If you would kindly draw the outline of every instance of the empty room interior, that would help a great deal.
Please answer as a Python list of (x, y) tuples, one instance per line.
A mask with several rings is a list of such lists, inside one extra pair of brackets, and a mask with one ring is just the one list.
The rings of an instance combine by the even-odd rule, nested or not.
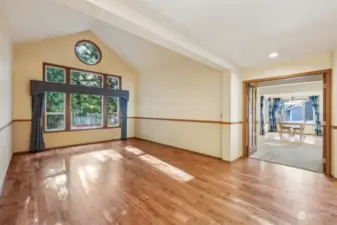
[(124, 225), (153, 224), (230, 225), (243, 224), (252, 225), (337, 224), (337, 97), (337, 1), (297, 0), (274, 1), (218, 0), (154, 1), (142, 0), (0, 0), (0, 124), (0, 225)]

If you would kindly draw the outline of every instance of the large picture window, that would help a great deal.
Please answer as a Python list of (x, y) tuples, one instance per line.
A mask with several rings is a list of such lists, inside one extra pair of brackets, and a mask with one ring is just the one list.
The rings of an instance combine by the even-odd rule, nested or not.
[[(54, 92), (47, 92), (46, 96), (45, 125), (45, 132), (56, 131), (73, 130), (94, 129), (120, 126), (119, 111), (119, 99), (116, 97), (109, 97), (86, 94), (69, 94)], [(44, 64), (45, 78), (46, 81), (51, 82), (68, 83), (72, 85), (79, 85), (102, 88), (110, 88), (118, 91), (121, 87), (121, 78), (118, 76), (103, 74), (90, 71), (85, 71), (77, 69), (54, 65)]]
[(290, 100), (284, 100), (283, 109), (284, 120), (287, 121), (291, 121), (296, 122), (301, 121), (305, 121), (308, 123), (313, 123), (314, 119), (314, 113), (312, 105), (312, 102), (308, 99), (294, 99)]

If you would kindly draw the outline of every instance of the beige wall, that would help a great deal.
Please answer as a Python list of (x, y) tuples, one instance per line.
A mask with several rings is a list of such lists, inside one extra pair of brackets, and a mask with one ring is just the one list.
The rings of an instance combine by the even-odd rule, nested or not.
[[(134, 116), (135, 106), (135, 91), (137, 84), (137, 72), (128, 65), (90, 31), (87, 31), (79, 33), (53, 38), (31, 43), (15, 44), (13, 50), (13, 120), (31, 120), (31, 98), (29, 94), (29, 80), (33, 79), (38, 80), (42, 80), (43, 76), (42, 63), (46, 62), (83, 69), (122, 76), (122, 89), (130, 90), (130, 99), (128, 112), (128, 116)], [(120, 128), (105, 129), (86, 131), (77, 131), (53, 133), (45, 133), (45, 143), (47, 148), (108, 140), (120, 138)], [(78, 60), (74, 53), (74, 46), (80, 39), (87, 39), (96, 43), (100, 48), (102, 52), (102, 59), (99, 64), (92, 66), (85, 65)], [(13, 127), (13, 152), (23, 152), (29, 150), (29, 145), (31, 122), (14, 122)], [(133, 120), (129, 120), (128, 137), (134, 136), (134, 129)]]
[[(143, 117), (185, 119), (198, 120), (208, 120), (221, 121), (222, 107), (222, 72), (219, 71), (184, 57), (178, 56), (176, 60), (172, 61), (164, 66), (140, 75), (139, 83), (138, 110), (137, 116)], [(222, 157), (221, 149), (222, 141), (222, 124), (216, 124), (192, 122), (184, 122), (137, 119), (135, 133), (136, 137), (142, 138), (169, 145), (217, 157)]]
[(4, 27), (0, 17), (0, 103), (1, 107), (0, 114), (0, 128), (4, 128), (0, 132), (0, 197), (1, 194), (3, 183), (12, 155), (12, 141), (11, 143), (12, 135), (12, 128), (11, 124), (12, 118), (12, 95), (11, 74), (12, 52), (12, 46), (10, 38)]
[[(241, 76), (243, 80), (247, 80), (259, 78), (278, 76), (285, 75), (314, 71), (328, 69), (333, 69), (332, 80), (332, 125), (337, 126), (337, 110), (335, 110), (337, 106), (336, 89), (337, 91), (337, 50), (333, 51), (335, 52), (331, 52), (308, 57), (291, 62), (277, 64), (272, 66), (256, 68), (248, 68), (242, 71)], [(337, 142), (335, 141), (337, 138), (337, 130), (333, 128), (332, 140), (333, 138), (332, 153), (332, 172), (335, 177), (337, 176)]]
[[(242, 109), (239, 101), (231, 100), (232, 97), (236, 99), (242, 97), (242, 83), (238, 76), (229, 72), (225, 72), (210, 68), (193, 60), (177, 55), (176, 59), (163, 66), (147, 72), (140, 74), (137, 116), (142, 117), (197, 120), (218, 121), (227, 122), (238, 122), (242, 120)], [(176, 121), (153, 120), (143, 119), (136, 119), (135, 126), (135, 135), (137, 137), (161, 143), (220, 158), (227, 161), (231, 161), (241, 156), (242, 148), (241, 149), (242, 124), (234, 124), (208, 123)]]

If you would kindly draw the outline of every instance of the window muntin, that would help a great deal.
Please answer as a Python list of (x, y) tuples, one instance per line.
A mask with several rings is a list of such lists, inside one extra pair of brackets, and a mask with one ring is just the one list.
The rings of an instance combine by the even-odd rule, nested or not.
[[(66, 126), (66, 118), (65, 113), (66, 101), (66, 97), (65, 93), (55, 92), (46, 92), (45, 103), (45, 123), (46, 131), (60, 131), (65, 130)], [(66, 74), (64, 69), (59, 67), (49, 66), (45, 66), (45, 77), (46, 81), (50, 82), (61, 83), (65, 83)]]
[[(56, 131), (73, 130), (94, 129), (108, 127), (120, 127), (119, 114), (119, 98), (113, 97), (108, 97), (86, 94), (70, 94), (54, 92), (46, 93), (44, 127), (46, 132)], [(111, 88), (116, 90), (120, 89), (121, 83), (121, 78), (117, 76), (103, 74), (66, 67), (44, 63), (44, 80), (51, 82), (67, 83), (74, 85), (81, 85), (102, 88)], [(66, 118), (69, 114), (69, 118), (67, 121)]]

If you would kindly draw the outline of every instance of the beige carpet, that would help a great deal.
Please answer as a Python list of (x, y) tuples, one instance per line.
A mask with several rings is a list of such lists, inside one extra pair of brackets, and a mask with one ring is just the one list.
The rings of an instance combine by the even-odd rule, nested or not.
[(264, 136), (259, 136), (257, 151), (251, 155), (251, 158), (277, 163), (294, 167), (318, 172), (323, 172), (323, 146), (322, 137), (308, 135), (302, 142), (298, 135), (293, 138), (289, 138), (288, 135), (283, 135), (282, 141), (277, 133), (269, 133)]

